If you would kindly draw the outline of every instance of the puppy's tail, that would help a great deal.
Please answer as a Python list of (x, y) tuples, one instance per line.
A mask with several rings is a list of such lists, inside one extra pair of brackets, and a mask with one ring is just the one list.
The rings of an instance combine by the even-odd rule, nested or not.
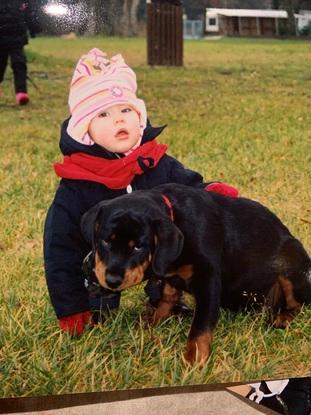
[(292, 284), (295, 297), (300, 303), (311, 304), (311, 259), (300, 242), (294, 238), (288, 238), (281, 246), (279, 253), (277, 262), (278, 264), (278, 271), (280, 275), (290, 280)]

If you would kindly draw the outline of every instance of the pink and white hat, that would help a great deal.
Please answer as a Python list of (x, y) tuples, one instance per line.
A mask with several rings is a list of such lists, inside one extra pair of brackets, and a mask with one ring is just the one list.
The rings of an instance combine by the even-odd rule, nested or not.
[(93, 145), (94, 143), (88, 133), (89, 122), (105, 109), (116, 104), (129, 104), (139, 114), (141, 133), (141, 138), (146, 125), (147, 115), (144, 101), (136, 97), (137, 84), (135, 72), (125, 63), (121, 54), (116, 55), (109, 59), (105, 53), (98, 49), (94, 48), (80, 58), (75, 69), (71, 83), (68, 102), (71, 114), (67, 129), (68, 134), (74, 139), (82, 144)]

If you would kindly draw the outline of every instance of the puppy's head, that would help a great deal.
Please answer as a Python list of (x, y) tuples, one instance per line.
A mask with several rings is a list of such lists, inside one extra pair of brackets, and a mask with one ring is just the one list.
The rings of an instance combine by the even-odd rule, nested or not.
[(111, 290), (120, 291), (140, 283), (144, 278), (146, 270), (151, 266), (157, 275), (164, 275), (167, 268), (180, 255), (183, 245), (183, 236), (179, 229), (173, 224), (169, 218), (164, 216), (155, 218), (148, 209), (144, 211), (130, 207), (123, 208), (114, 201), (101, 202), (83, 215), (81, 223), (82, 232), (85, 238), (92, 246), (95, 266), (94, 271), (100, 285)]

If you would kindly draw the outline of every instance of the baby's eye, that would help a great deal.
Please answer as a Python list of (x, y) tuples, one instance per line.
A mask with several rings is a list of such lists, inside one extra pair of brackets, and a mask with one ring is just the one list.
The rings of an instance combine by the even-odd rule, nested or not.
[(107, 117), (109, 115), (108, 112), (107, 113), (106, 111), (101, 113), (97, 116), (100, 117)]
[(120, 111), (123, 113), (131, 112), (132, 110), (132, 108), (128, 107), (124, 108)]

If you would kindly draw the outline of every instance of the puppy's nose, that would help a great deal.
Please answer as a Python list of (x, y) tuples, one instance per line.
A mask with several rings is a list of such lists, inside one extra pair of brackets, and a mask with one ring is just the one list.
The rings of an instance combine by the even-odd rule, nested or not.
[(120, 275), (109, 273), (106, 276), (106, 282), (109, 287), (113, 289), (115, 289), (121, 285), (123, 280), (123, 279)]

